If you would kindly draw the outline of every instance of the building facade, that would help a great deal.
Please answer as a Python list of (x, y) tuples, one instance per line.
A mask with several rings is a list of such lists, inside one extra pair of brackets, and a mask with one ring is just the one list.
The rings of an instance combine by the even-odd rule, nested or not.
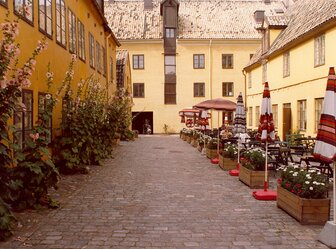
[[(39, 103), (43, 98), (47, 90), (46, 78), (47, 66), (50, 62), (50, 68), (54, 75), (54, 83), (51, 90), (51, 94), (55, 94), (65, 76), (67, 70), (73, 54), (77, 55), (78, 59), (74, 66), (74, 76), (72, 89), (75, 90), (77, 85), (81, 79), (85, 79), (92, 75), (98, 80), (102, 86), (107, 88), (110, 97), (116, 89), (116, 48), (119, 44), (113, 33), (109, 27), (104, 16), (104, 1), (92, 0), (79, 1), (71, 0), (52, 0), (36, 1), (14, 0), (0, 0), (0, 23), (4, 22), (7, 12), (9, 20), (14, 20), (20, 17), (19, 24), (19, 34), (17, 41), (20, 45), (21, 53), (19, 57), (18, 66), (22, 65), (31, 55), (37, 44), (38, 40), (45, 38), (49, 47), (38, 56), (35, 70), (30, 78), (32, 83), (29, 89), (23, 89), (23, 94), (22, 99), (27, 108), (26, 112), (22, 114), (23, 118), (19, 121), (18, 127), (21, 127), (22, 141), (27, 136), (37, 120), (39, 109)], [(54, 135), (60, 123), (61, 117), (61, 103), (55, 109), (52, 118), (51, 130)], [(24, 7), (27, 12), (19, 11)]]
[[(186, 125), (181, 123), (178, 114), (179, 110), (190, 107), (204, 100), (221, 97), (235, 102), (239, 92), (245, 93), (245, 77), (242, 71), (260, 44), (261, 35), (254, 29), (255, 23), (253, 13), (257, 10), (262, 10), (270, 14), (276, 14), (277, 9), (286, 9), (285, 4), (281, 1), (253, 0), (222, 1), (172, 0), (161, 1), (155, 0), (137, 0), (133, 1), (116, 0), (106, 1), (105, 16), (121, 44), (121, 48), (129, 50), (132, 72), (133, 96), (134, 105), (133, 112), (139, 123), (144, 123), (144, 119), (149, 119), (155, 133), (163, 133), (165, 124), (170, 132), (177, 132)], [(225, 118), (230, 122), (233, 117), (232, 113), (220, 114), (220, 126)], [(210, 124), (213, 128), (217, 126), (217, 115), (213, 115)]]
[(277, 17), (265, 15), (259, 23), (259, 32), (263, 34), (262, 46), (244, 69), (247, 75), (247, 123), (249, 128), (256, 129), (259, 121), (259, 110), (261, 103), (263, 87), (263, 82), (268, 82), (270, 88), (273, 114), (275, 121), (275, 125), (281, 139), (286, 139), (286, 134), (299, 132), (307, 136), (316, 136), (326, 86), (329, 67), (336, 66), (335, 48), (336, 36), (336, 2), (331, 0), (318, 0), (314, 1), (300, 0), (291, 5), (283, 15)]

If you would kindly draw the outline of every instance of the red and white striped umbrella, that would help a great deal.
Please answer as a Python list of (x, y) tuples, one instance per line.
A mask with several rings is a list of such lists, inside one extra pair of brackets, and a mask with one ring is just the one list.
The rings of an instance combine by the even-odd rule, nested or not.
[(259, 200), (276, 200), (277, 195), (276, 191), (272, 191), (268, 190), (268, 170), (267, 166), (268, 166), (267, 160), (268, 148), (268, 142), (273, 142), (275, 139), (274, 127), (272, 109), (271, 101), (270, 96), (270, 92), (268, 82), (265, 82), (261, 107), (260, 114), (261, 112), (260, 119), (260, 123), (258, 128), (257, 139), (261, 140), (261, 141), (266, 143), (265, 148), (266, 148), (265, 159), (265, 171), (264, 190), (256, 191), (252, 192), (254, 197)]
[(262, 103), (260, 113), (260, 123), (258, 128), (257, 139), (261, 140), (263, 142), (272, 142), (275, 140), (274, 125), (273, 118), (271, 101), (270, 96), (270, 92), (268, 82), (265, 82)]
[(325, 96), (318, 129), (314, 151), (314, 157), (320, 158), (322, 160), (326, 162), (331, 162), (336, 159), (336, 118), (335, 120), (336, 114), (336, 79), (334, 67), (330, 67)]
[(237, 135), (241, 134), (246, 133), (246, 117), (245, 110), (243, 102), (242, 93), (240, 93), (237, 99), (237, 103), (235, 115), (234, 122), (234, 128), (233, 130), (236, 135), (239, 134)]
[[(334, 161), (333, 178), (334, 209), (333, 214), (334, 221), (333, 222), (334, 229), (336, 225), (336, 188), (335, 184), (336, 179), (335, 172), (336, 150), (336, 79), (334, 67), (330, 67), (329, 72), (326, 91), (323, 105), (321, 114), (320, 121), (315, 144), (313, 155), (318, 158), (325, 162), (330, 163)], [(321, 233), (322, 234), (330, 228), (327, 224)]]

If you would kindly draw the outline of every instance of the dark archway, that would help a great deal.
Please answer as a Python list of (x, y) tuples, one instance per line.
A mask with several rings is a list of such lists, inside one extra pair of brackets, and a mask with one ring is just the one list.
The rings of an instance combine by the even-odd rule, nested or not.
[(133, 116), (132, 125), (132, 130), (136, 130), (140, 133), (138, 134), (144, 134), (144, 128), (145, 120), (148, 119), (151, 127), (152, 133), (151, 131), (152, 135), (154, 133), (153, 126), (153, 112), (132, 112), (132, 118)]

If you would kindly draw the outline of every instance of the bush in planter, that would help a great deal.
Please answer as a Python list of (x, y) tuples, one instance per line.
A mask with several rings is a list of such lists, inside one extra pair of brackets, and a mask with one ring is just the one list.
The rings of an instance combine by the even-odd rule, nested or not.
[(222, 156), (228, 158), (236, 159), (238, 156), (238, 149), (236, 145), (234, 144), (228, 143), (227, 142), (224, 146), (222, 153)]
[(207, 143), (207, 149), (217, 149), (218, 141), (218, 139), (216, 138), (210, 138)]
[(329, 180), (326, 176), (321, 173), (319, 169), (312, 168), (308, 170), (302, 168), (298, 166), (291, 165), (289, 166), (280, 168), (281, 172), (281, 176), (278, 180), (278, 184), (285, 189), (298, 196), (302, 198), (313, 199), (321, 199), (326, 197), (328, 191), (329, 185)]
[(265, 152), (262, 150), (258, 148), (256, 149), (254, 149), (246, 151), (243, 153), (243, 157), (241, 161), (242, 165), (243, 166), (251, 170), (261, 171), (265, 169)]

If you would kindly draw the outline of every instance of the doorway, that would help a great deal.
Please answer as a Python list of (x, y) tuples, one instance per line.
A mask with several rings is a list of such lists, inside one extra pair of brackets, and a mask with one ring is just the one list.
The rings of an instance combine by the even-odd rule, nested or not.
[(136, 130), (140, 133), (138, 134), (144, 134), (144, 128), (145, 120), (147, 119), (149, 124), (151, 128), (151, 134), (153, 134), (154, 133), (153, 128), (153, 112), (132, 112), (132, 130)]
[(284, 104), (283, 105), (283, 124), (282, 128), (283, 128), (282, 140), (285, 141), (286, 139), (286, 135), (290, 133), (291, 129), (291, 122), (292, 124), (291, 115), (291, 103), (286, 103)]

